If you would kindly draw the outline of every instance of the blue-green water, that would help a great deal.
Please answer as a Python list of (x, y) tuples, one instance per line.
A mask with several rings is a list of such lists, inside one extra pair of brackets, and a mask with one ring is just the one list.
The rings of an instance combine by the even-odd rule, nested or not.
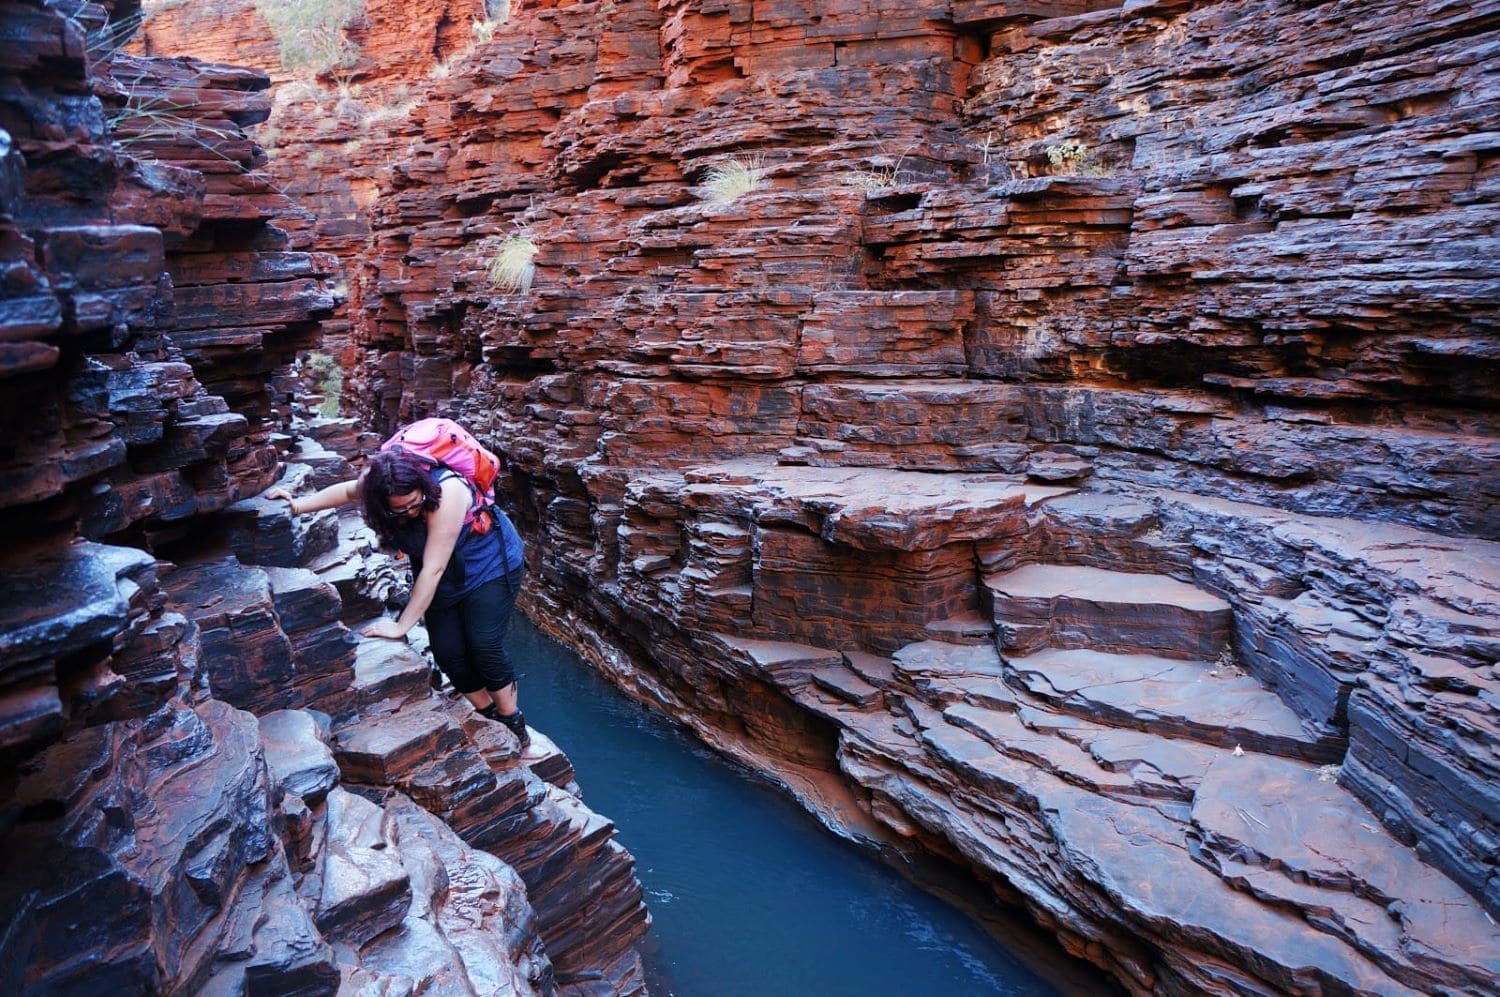
[(617, 823), (619, 841), (633, 854), (655, 924), (643, 951), (655, 997), (730, 997), (932, 995), (1036, 995), (1060, 993), (962, 913), (915, 887), (856, 847), (834, 836), (784, 796), (710, 752), (686, 732), (619, 693), (572, 655), (518, 616), (509, 641), (520, 679), (520, 700), (530, 724), (556, 741), (572, 760), (587, 804)]

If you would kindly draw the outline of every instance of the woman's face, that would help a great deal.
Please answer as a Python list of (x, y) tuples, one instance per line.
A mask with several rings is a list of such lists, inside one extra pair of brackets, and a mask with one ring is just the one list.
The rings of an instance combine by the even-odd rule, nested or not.
[(388, 500), (388, 507), (391, 513), (399, 517), (412, 518), (421, 515), (424, 498), (421, 489), (415, 489), (402, 495), (391, 495)]

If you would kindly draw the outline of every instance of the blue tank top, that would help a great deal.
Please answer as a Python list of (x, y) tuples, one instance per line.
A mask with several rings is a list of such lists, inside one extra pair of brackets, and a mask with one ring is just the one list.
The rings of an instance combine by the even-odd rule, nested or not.
[[(475, 533), (468, 524), (464, 527), (437, 587), (431, 606), (440, 609), (454, 605), (480, 586), (510, 573), (524, 565), (524, 553), (521, 538), (508, 517), (497, 507), (490, 507), (496, 521), (489, 531), (483, 534)], [(412, 526), (398, 533), (398, 545), (412, 560), (415, 572), (421, 570), (427, 532), (425, 520), (418, 518)], [(433, 479), (440, 484), (448, 477), (458, 478), (473, 494), (472, 486), (453, 470), (441, 468)]]

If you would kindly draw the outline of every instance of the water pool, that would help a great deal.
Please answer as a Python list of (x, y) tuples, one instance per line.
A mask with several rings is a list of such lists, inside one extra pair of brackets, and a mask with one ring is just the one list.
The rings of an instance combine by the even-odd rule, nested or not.
[(652, 992), (659, 997), (771, 997), (785, 995), (869, 997), (927, 995), (1033, 995), (1114, 990), (1106, 980), (1078, 985), (1077, 967), (1041, 976), (1015, 953), (1034, 940), (1017, 940), (1010, 951), (961, 912), (917, 888), (864, 851), (832, 834), (784, 795), (702, 746), (692, 735), (623, 695), (568, 651), (518, 616), (510, 640), (521, 684), (521, 702), (530, 723), (556, 741), (571, 758), (587, 804), (616, 823), (620, 842), (633, 853), (655, 925), (643, 946)]

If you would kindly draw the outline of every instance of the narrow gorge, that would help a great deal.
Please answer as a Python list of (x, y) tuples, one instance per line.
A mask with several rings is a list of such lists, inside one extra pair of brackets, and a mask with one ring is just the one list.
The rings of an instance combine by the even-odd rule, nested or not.
[[(1500, 5), (1482, 0), (947, 0), (928, 4), (795, 0), (0, 0), (0, 378), (5, 379), (0, 598), (0, 990), (9, 993), (644, 993), (649, 917), (633, 861), (543, 728), (530, 752), (433, 683), (421, 647), (355, 637), (351, 629), (404, 602), (407, 574), (355, 515), (290, 516), (264, 489), (311, 490), (346, 477), (394, 428), (431, 414), (458, 418), (505, 459), (501, 500), (527, 542), (526, 616), (627, 693), (780, 787), (828, 827), (919, 879), (963, 877), (993, 909), (1017, 912), (1129, 994), (1494, 994), (1500, 977)], [(949, 993), (941, 981), (903, 982), (900, 992)]]

